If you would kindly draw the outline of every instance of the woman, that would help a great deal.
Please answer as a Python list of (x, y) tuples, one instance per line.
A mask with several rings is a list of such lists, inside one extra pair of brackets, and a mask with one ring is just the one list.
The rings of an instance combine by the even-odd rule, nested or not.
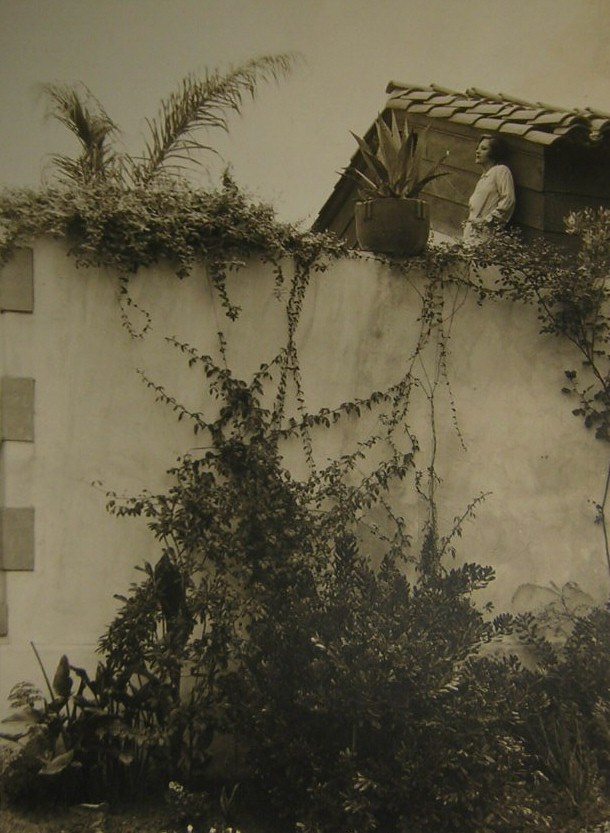
[(464, 228), (464, 242), (475, 243), (485, 239), (486, 233), (496, 226), (503, 226), (511, 219), (515, 205), (515, 194), (513, 178), (510, 170), (505, 163), (506, 157), (506, 147), (501, 138), (484, 134), (479, 141), (475, 154), (475, 160), (483, 169), (483, 173), (477, 183), (469, 202), (469, 215)]

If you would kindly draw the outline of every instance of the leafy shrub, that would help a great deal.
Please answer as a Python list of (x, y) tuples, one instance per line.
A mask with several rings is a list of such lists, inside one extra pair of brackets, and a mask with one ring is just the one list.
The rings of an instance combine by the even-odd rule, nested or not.
[(159, 263), (170, 263), (179, 278), (187, 276), (195, 263), (204, 261), (229, 315), (233, 318), (239, 313), (226, 296), (225, 281), (227, 271), (239, 268), (249, 258), (256, 257), (274, 263), (281, 281), (281, 257), (294, 257), (297, 262), (309, 262), (323, 252), (332, 257), (345, 252), (345, 246), (328, 235), (299, 232), (294, 226), (279, 222), (273, 209), (268, 205), (252, 202), (237, 186), (227, 172), (220, 188), (209, 190), (195, 189), (183, 180), (163, 179), (154, 187), (127, 188), (113, 181), (97, 180), (76, 185), (68, 189), (51, 186), (41, 189), (4, 189), (0, 194), (0, 263), (5, 263), (17, 246), (29, 245), (32, 239), (45, 235), (68, 242), (69, 252), (80, 266), (110, 267), (118, 272), (124, 295), (128, 298), (128, 279), (140, 269)]
[[(60, 661), (47, 697), (31, 684), (22, 683), (13, 687), (10, 698), (11, 705), (17, 710), (5, 720), (14, 730), (3, 735), (18, 745), (18, 751), (4, 774), (3, 783), (8, 795), (16, 800), (43, 799), (50, 791), (59, 800), (123, 798), (149, 765), (150, 747), (159, 747), (159, 740), (154, 745), (141, 726), (148, 704), (140, 686), (130, 685), (126, 675), (114, 677), (104, 663), (99, 663), (95, 676), (91, 679), (84, 669), (71, 666), (65, 655)], [(154, 728), (159, 733), (159, 720)]]
[(541, 634), (535, 617), (530, 614), (519, 618), (516, 624), (521, 637), (533, 651), (538, 660), (540, 672), (537, 687), (543, 699), (539, 711), (525, 717), (523, 738), (537, 766), (559, 793), (555, 800), (563, 804), (562, 812), (587, 819), (598, 816), (603, 806), (604, 785), (610, 774), (610, 607), (596, 607), (585, 616), (574, 616), (572, 630), (563, 643), (553, 644)]
[(521, 796), (513, 807), (522, 820), (531, 810), (521, 786), (527, 755), (513, 730), (514, 712), (523, 708), (531, 696), (519, 664), (476, 658), (478, 651), (504, 629), (501, 620), (491, 624), (472, 602), (471, 594), (491, 581), (492, 570), (470, 564), (409, 585), (399, 565), (386, 560), (376, 574), (350, 538), (339, 540), (321, 583), (277, 597), (275, 606), (251, 625), (242, 663), (235, 675), (233, 697), (240, 731), (247, 739), (257, 777), (269, 793), (276, 811), (313, 829), (367, 831), (377, 829), (479, 830), (484, 820), (505, 807), (511, 788)]
[[(532, 618), (517, 623), (541, 657), (538, 669), (529, 672), (515, 659), (484, 656), (490, 643), (512, 625), (506, 616), (490, 621), (489, 611), (475, 606), (475, 593), (492, 581), (493, 571), (472, 563), (449, 569), (436, 556), (449, 553), (448, 538), (436, 542), (436, 523), (430, 523), (415, 578), (406, 580), (405, 522), (401, 518), (378, 570), (356, 544), (355, 529), (364, 512), (382, 501), (390, 483), (413, 469), (418, 439), (410, 435), (412, 452), (398, 453), (395, 429), (404, 427), (412, 378), (408, 375), (392, 389), (315, 415), (306, 413), (294, 336), (309, 268), (322, 268), (319, 255), (335, 251), (322, 238), (277, 225), (271, 211), (250, 205), (227, 178), (222, 191), (206, 195), (178, 184), (126, 191), (115, 183), (90, 182), (69, 191), (15, 194), (0, 206), (12, 244), (40, 232), (68, 238), (80, 263), (114, 266), (124, 274), (167, 257), (184, 276), (195, 258), (205, 256), (222, 286), (223, 269), (251, 252), (272, 260), (293, 252), (299, 265), (287, 305), (288, 345), (247, 384), (210, 358), (174, 341), (192, 364), (202, 366), (211, 397), (221, 401), (213, 419), (186, 411), (162, 389), (149, 382), (156, 395), (207, 437), (199, 452), (177, 462), (170, 491), (121, 503), (110, 495), (109, 508), (121, 515), (144, 515), (161, 548), (160, 558), (131, 589), (99, 644), (103, 659), (94, 678), (62, 659), (49, 699), (25, 685), (13, 691), (24, 729), (22, 753), (6, 766), (4, 782), (22, 794), (44, 778), (81, 790), (94, 781), (104, 793), (132, 793), (153, 783), (181, 782), (183, 804), (208, 800), (198, 787), (205, 775), (214, 736), (229, 732), (240, 742), (254, 789), (275, 817), (313, 831), (368, 833), (373, 830), (502, 833), (558, 827), (565, 811), (593, 817), (610, 761), (608, 610), (579, 619), (561, 652), (541, 637)], [(572, 326), (583, 321), (580, 300), (570, 312), (562, 283), (552, 291), (540, 282), (552, 261), (524, 251), (517, 262), (509, 240), (507, 260), (522, 276), (501, 285), (496, 294), (547, 303), (546, 332), (566, 333), (565, 309)], [(311, 431), (382, 403), (389, 406), (379, 420), (388, 430), (319, 472), (313, 464)], [(299, 483), (283, 468), (280, 441), (300, 437), (313, 475)], [(356, 485), (350, 478), (356, 463), (381, 438), (391, 455)], [(421, 475), (415, 485), (435, 520), (433, 461), (428, 494)], [(584, 307), (599, 299), (598, 286), (584, 286)], [(264, 396), (262, 383), (279, 374), (276, 394)], [(296, 416), (286, 418), (287, 388), (296, 398)], [(438, 306), (428, 305), (421, 319), (441, 317)]]
[[(219, 641), (211, 661), (203, 637), (189, 641), (192, 625), (172, 566), (162, 557), (155, 569), (145, 564), (145, 579), (134, 587), (100, 644), (105, 660), (99, 663), (94, 678), (62, 656), (47, 697), (27, 682), (16, 685), (11, 692), (11, 704), (17, 711), (4, 721), (19, 728), (3, 736), (19, 745), (19, 752), (7, 766), (2, 778), (6, 793), (14, 799), (30, 800), (47, 792), (44, 781), (53, 781), (51, 791), (69, 801), (76, 796), (83, 800), (136, 798), (153, 784), (167, 784), (171, 778), (200, 779), (210, 759), (209, 749), (216, 727), (212, 705), (214, 670), (220, 663), (223, 646)], [(196, 682), (184, 687), (187, 676)]]

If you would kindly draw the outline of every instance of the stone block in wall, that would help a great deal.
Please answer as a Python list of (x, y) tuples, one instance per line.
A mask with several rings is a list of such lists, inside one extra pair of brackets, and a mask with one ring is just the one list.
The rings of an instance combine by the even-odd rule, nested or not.
[(0, 381), (0, 440), (33, 442), (34, 438), (34, 397), (35, 379), (20, 377), (3, 377)]
[(16, 250), (9, 262), (0, 269), (0, 311), (27, 312), (33, 312), (34, 304), (33, 259), (33, 250), (28, 248)]
[(34, 508), (26, 507), (21, 508), (3, 507), (0, 511), (0, 570), (26, 571), (34, 569), (34, 524), (35, 512)]

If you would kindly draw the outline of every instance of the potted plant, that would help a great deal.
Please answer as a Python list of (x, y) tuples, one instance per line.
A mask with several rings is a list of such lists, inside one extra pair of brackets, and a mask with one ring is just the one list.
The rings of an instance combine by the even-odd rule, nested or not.
[(381, 253), (412, 255), (420, 253), (424, 249), (428, 239), (430, 227), (429, 205), (418, 197), (423, 188), (431, 181), (449, 172), (437, 172), (449, 151), (424, 175), (420, 174), (423, 154), (423, 138), (409, 131), (406, 123), (401, 133), (393, 110), (389, 126), (380, 114), (375, 122), (376, 132), (376, 149), (356, 134), (352, 133), (358, 144), (366, 167), (365, 172), (350, 166), (343, 174), (358, 183), (360, 200), (355, 205), (356, 234), (360, 248)]

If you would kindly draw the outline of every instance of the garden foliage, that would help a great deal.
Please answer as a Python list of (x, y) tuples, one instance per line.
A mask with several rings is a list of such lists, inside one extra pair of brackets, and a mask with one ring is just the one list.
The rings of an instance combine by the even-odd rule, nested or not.
[[(600, 609), (579, 622), (561, 651), (539, 636), (534, 618), (495, 617), (475, 604), (475, 594), (493, 579), (492, 569), (468, 563), (451, 567), (426, 556), (412, 579), (405, 577), (406, 559), (392, 546), (376, 569), (358, 541), (348, 482), (333, 494), (323, 474), (304, 484), (293, 479), (283, 466), (273, 412), (263, 406), (263, 372), (247, 385), (204, 357), (207, 379), (223, 407), (209, 423), (196, 414), (196, 428), (213, 442), (197, 456), (186, 456), (172, 469), (173, 486), (166, 494), (144, 494), (125, 503), (110, 495), (109, 508), (121, 515), (144, 515), (161, 546), (161, 557), (121, 601), (117, 617), (100, 640), (101, 661), (95, 680), (63, 660), (52, 684), (53, 700), (19, 687), (13, 695), (26, 727), (24, 752), (4, 782), (26, 797), (34, 775), (64, 779), (67, 795), (89, 783), (111, 797), (174, 781), (202, 789), (215, 738), (232, 737), (245, 795), (254, 791), (272, 817), (313, 830), (388, 830), (491, 831), (545, 829), (564, 813), (595, 815), (608, 763), (607, 729), (610, 613)], [(515, 627), (539, 653), (538, 667), (529, 671), (514, 657), (494, 656), (495, 640)]]
[[(92, 173), (93, 158), (85, 157), (87, 177), (67, 166), (73, 186), (6, 193), (0, 204), (5, 233), (3, 255), (40, 233), (66, 239), (80, 264), (117, 268), (127, 295), (129, 274), (165, 259), (185, 278), (195, 258), (205, 259), (230, 317), (240, 314), (228, 297), (223, 276), (249, 256), (273, 262), (282, 283), (281, 259), (294, 258), (293, 279), (286, 289), (287, 341), (281, 352), (247, 381), (235, 377), (227, 365), (224, 337), (219, 338), (219, 362), (172, 338), (171, 343), (201, 375), (211, 413), (191, 413), (152, 380), (144, 380), (158, 400), (192, 423), (199, 447), (176, 462), (168, 491), (122, 500), (110, 493), (107, 508), (120, 516), (144, 516), (160, 547), (157, 563), (142, 565), (142, 578), (120, 597), (116, 617), (99, 640), (100, 663), (93, 676), (63, 658), (45, 694), (24, 683), (13, 689), (10, 733), (21, 750), (6, 763), (1, 780), (6, 795), (29, 800), (40, 790), (73, 800), (129, 797), (172, 782), (174, 798), (204, 789), (218, 750), (233, 746), (232, 770), (272, 820), (313, 833), (468, 833), (562, 829), (571, 819), (593, 821), (601, 811), (610, 764), (610, 611), (603, 607), (575, 620), (565, 644), (550, 643), (535, 616), (496, 616), (476, 598), (494, 577), (492, 568), (451, 558), (460, 522), (445, 536), (439, 529), (434, 458), (418, 464), (419, 443), (406, 423), (414, 379), (411, 367), (393, 388), (313, 414), (306, 411), (295, 334), (310, 274), (346, 251), (341, 243), (277, 223), (271, 209), (251, 204), (227, 176), (221, 190), (205, 193), (159, 176), (153, 184)], [(537, 305), (543, 332), (569, 338), (580, 352), (583, 367), (568, 369), (566, 395), (577, 396), (576, 412), (603, 442), (609, 438), (607, 277), (608, 214), (574, 216), (570, 227), (584, 242), (578, 255), (527, 245), (506, 235), (474, 251), (434, 249), (416, 263), (429, 278), (422, 295), (421, 334), (412, 362), (436, 338), (436, 380), (446, 373), (443, 291), (446, 282), (466, 285), (484, 303), (500, 297)], [(322, 468), (315, 462), (315, 433), (377, 408), (383, 433)], [(429, 512), (414, 553), (404, 518), (393, 517), (388, 497), (395, 482), (413, 483)], [(310, 475), (299, 481), (285, 466), (284, 444), (300, 442)], [(511, 633), (527, 644), (536, 661), (528, 666), (500, 646)], [(389, 521), (374, 542), (361, 534), (372, 510), (382, 507)], [(388, 454), (361, 478), (355, 470), (372, 446), (383, 446)], [(499, 282), (489, 288), (476, 274), (492, 262), (499, 269)], [(607, 490), (598, 510), (604, 530)], [(113, 125), (101, 122), (102, 141)]]

